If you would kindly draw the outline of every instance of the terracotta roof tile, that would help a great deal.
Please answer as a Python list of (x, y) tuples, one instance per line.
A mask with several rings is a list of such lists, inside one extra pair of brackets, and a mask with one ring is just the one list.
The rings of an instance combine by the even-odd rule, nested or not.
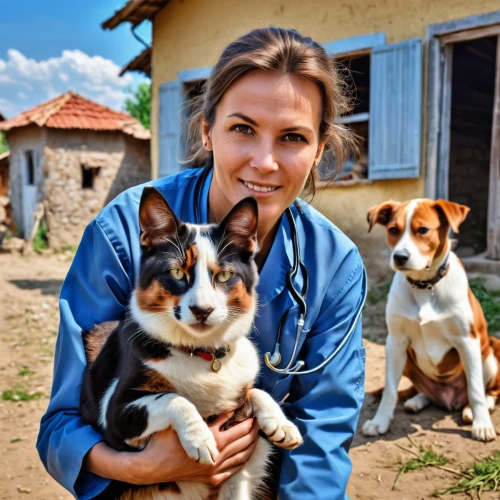
[(80, 129), (100, 131), (121, 131), (140, 139), (150, 139), (150, 134), (137, 120), (127, 113), (115, 111), (105, 106), (98, 104), (70, 91), (54, 99), (28, 110), (9, 120), (0, 123), (0, 130), (9, 130), (33, 124), (43, 127), (62, 129)]

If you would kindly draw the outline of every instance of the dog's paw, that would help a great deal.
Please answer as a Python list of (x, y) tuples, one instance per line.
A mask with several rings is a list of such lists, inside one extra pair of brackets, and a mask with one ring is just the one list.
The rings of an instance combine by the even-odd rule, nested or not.
[(280, 419), (273, 417), (268, 417), (261, 423), (261, 428), (264, 433), (271, 442), (282, 448), (289, 449), (294, 449), (303, 443), (303, 439), (297, 427), (289, 421), (285, 419)]
[(369, 420), (365, 422), (362, 428), (362, 433), (366, 436), (376, 436), (384, 434), (388, 431), (390, 423), (390, 419), (372, 419), (374, 420)]
[(425, 394), (418, 393), (413, 397), (404, 402), (404, 410), (409, 413), (418, 413), (430, 404), (430, 400)]
[(492, 424), (487, 425), (477, 424), (473, 422), (472, 431), (472, 438), (479, 441), (486, 442), (494, 440), (496, 437), (496, 432)]
[(462, 421), (467, 424), (471, 424), (473, 421), (473, 417), (472, 410), (470, 406), (467, 406), (463, 408), (462, 413)]
[(184, 431), (178, 433), (179, 438), (182, 445), (188, 456), (194, 460), (202, 464), (215, 464), (218, 453), (216, 442), (212, 433), (204, 421), (200, 419), (200, 422), (190, 423)]

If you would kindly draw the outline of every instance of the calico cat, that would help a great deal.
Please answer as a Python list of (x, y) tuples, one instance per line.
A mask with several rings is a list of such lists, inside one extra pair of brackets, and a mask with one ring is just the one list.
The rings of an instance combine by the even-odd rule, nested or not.
[[(278, 404), (266, 393), (252, 387), (260, 369), (257, 351), (247, 336), (253, 323), (257, 302), (255, 289), (258, 277), (254, 256), (257, 249), (256, 235), (258, 219), (257, 202), (252, 198), (244, 199), (233, 208), (220, 224), (200, 226), (180, 222), (158, 190), (148, 186), (143, 191), (139, 208), (141, 259), (137, 285), (132, 295), (127, 315), (121, 322), (105, 323), (82, 335), (88, 363), (84, 376), (81, 397), (81, 420), (92, 425), (103, 434), (108, 444), (118, 450), (140, 449), (147, 445), (148, 438), (154, 433), (172, 426), (188, 456), (204, 464), (215, 463), (218, 453), (214, 438), (206, 423), (208, 418), (235, 409), (232, 425), (253, 415), (269, 441), (285, 449), (293, 449), (303, 442), (296, 425), (287, 420)], [(255, 452), (244, 467), (216, 490), (202, 483), (190, 482), (166, 483), (143, 487), (124, 485), (117, 498), (130, 499), (250, 500), (257, 497), (266, 476), (266, 467), (271, 448), (267, 440), (259, 438)]]

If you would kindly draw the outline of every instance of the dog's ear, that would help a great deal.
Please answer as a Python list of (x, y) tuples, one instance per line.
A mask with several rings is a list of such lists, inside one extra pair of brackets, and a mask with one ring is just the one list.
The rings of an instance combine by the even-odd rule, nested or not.
[(399, 206), (400, 202), (390, 200), (379, 205), (373, 207), (368, 211), (367, 216), (367, 220), (369, 225), (368, 232), (370, 232), (375, 224), (378, 223), (385, 226), (389, 221), (395, 208)]
[(445, 220), (451, 227), (454, 232), (457, 233), (459, 232), (459, 226), (462, 224), (470, 210), (470, 208), (464, 205), (461, 205), (457, 203), (448, 201), (443, 199), (438, 199), (434, 206), (438, 212)]

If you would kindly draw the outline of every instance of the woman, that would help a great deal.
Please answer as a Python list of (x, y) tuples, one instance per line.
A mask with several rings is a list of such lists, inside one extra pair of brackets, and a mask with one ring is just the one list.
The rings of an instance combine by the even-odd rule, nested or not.
[[(299, 345), (298, 359), (304, 360), (307, 368), (318, 366), (339, 344), (348, 330), (366, 285), (361, 259), (355, 245), (332, 224), (307, 204), (295, 202), (304, 187), (313, 189), (315, 171), (325, 148), (332, 150), (338, 166), (343, 162), (353, 141), (347, 131), (333, 120), (347, 108), (333, 64), (319, 45), (291, 30), (272, 28), (255, 30), (228, 45), (214, 68), (205, 93), (191, 120), (191, 164), (208, 165), (209, 171), (194, 169), (150, 183), (160, 190), (181, 220), (204, 223), (220, 221), (233, 205), (244, 197), (254, 196), (259, 203), (259, 310), (253, 337), (261, 353), (273, 352), (280, 317), (288, 310), (281, 341), (282, 367), (292, 356), (299, 308), (286, 287), (286, 276), (293, 262), (291, 229), (284, 211), (290, 205), (296, 226), (301, 255), (309, 273), (308, 310)], [(100, 213), (87, 228), (62, 289), (60, 301), (61, 320), (56, 352), (53, 388), (49, 408), (43, 418), (37, 447), (49, 474), (79, 498), (105, 497), (111, 479), (139, 484), (195, 479), (216, 485), (238, 470), (253, 452), (257, 431), (250, 419), (223, 433), (219, 429), (228, 416), (223, 414), (211, 427), (221, 453), (216, 466), (202, 466), (187, 458), (173, 430), (156, 434), (144, 450), (136, 453), (116, 452), (103, 443), (102, 436), (79, 420), (79, 388), (86, 363), (80, 333), (98, 323), (119, 318), (123, 314), (136, 279), (140, 253), (137, 209), (143, 185), (122, 193)], [(287, 396), (285, 408), (304, 436), (304, 445), (283, 455), (279, 485), (280, 499), (344, 498), (351, 464), (348, 454), (363, 398), (364, 354), (360, 322), (338, 356), (318, 372), (302, 376), (281, 376), (264, 366), (258, 385), (280, 401)], [(293, 282), (300, 291), (304, 277), (300, 271)]]

